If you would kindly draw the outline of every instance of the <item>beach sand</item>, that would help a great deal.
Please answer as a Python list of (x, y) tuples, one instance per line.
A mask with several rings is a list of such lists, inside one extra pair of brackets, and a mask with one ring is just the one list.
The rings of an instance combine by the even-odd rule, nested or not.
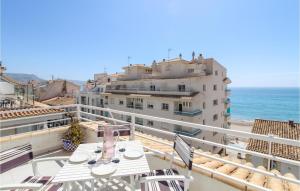
[(231, 119), (230, 122), (231, 122), (230, 129), (235, 130), (249, 132), (251, 132), (253, 124), (254, 124), (254, 121), (244, 120)]

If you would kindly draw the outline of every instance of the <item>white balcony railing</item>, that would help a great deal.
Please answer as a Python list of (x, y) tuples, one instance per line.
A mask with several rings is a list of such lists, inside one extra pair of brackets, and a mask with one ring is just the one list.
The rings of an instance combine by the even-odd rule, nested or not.
[[(275, 143), (290, 145), (299, 147), (299, 140), (295, 140), (283, 138), (240, 131), (198, 124), (157, 117), (127, 112), (105, 108), (83, 105), (76, 104), (72, 105), (49, 107), (52, 108), (61, 108), (75, 113), (78, 118), (84, 121), (93, 121), (92, 118), (100, 118), (111, 121), (114, 123), (123, 123), (127, 121), (123, 120), (125, 121), (113, 118), (114, 114), (129, 116), (134, 129), (145, 130), (148, 132), (158, 133), (163, 136), (166, 135), (172, 136), (176, 134), (173, 132), (154, 128), (142, 125), (136, 124), (136, 118), (149, 120), (154, 121), (158, 121), (175, 125), (179, 125), (205, 131), (215, 132), (228, 135), (234, 137), (240, 137), (248, 139), (252, 138), (269, 142), (270, 144)], [(198, 143), (236, 151), (242, 153), (284, 163), (293, 165), (300, 166), (300, 161), (297, 161), (275, 156), (269, 154), (265, 154), (257, 152), (231, 146), (206, 140), (200, 139), (193, 137), (182, 135), (187, 139)], [(249, 170), (249, 171), (258, 173), (262, 174), (266, 176), (273, 177), (285, 181), (297, 184), (300, 184), (299, 180), (290, 178), (267, 171), (262, 170), (232, 161), (224, 158), (220, 158), (213, 155), (210, 155), (204, 152), (195, 152), (196, 155), (198, 155), (228, 164), (232, 165)], [(216, 175), (225, 177), (245, 185), (246, 186), (254, 188), (258, 190), (267, 190), (266, 188), (258, 186), (246, 181), (232, 177), (222, 173), (216, 171), (216, 170), (207, 168), (200, 165), (196, 165), (196, 167)], [(102, 113), (108, 113), (108, 116), (102, 116), (88, 112), (86, 112), (87, 110), (102, 111)], [(34, 124), (28, 124), (26, 125), (11, 127), (17, 129), (26, 127)], [(153, 140), (167, 145), (169, 145), (162, 141), (158, 140)], [(25, 118), (16, 118), (15, 120), (21, 120)], [(32, 118), (41, 116), (31, 116)]]
[(157, 89), (153, 90), (145, 88), (123, 88), (109, 87), (110, 86), (106, 87), (106, 92), (111, 93), (125, 93), (138, 94), (142, 94), (159, 95), (175, 95), (186, 96), (190, 96), (198, 92), (195, 91), (193, 90), (185, 90), (171, 89), (165, 90), (161, 89)]

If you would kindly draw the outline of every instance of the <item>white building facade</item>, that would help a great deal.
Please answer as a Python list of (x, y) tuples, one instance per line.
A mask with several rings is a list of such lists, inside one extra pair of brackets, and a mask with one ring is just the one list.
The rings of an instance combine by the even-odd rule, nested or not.
[[(124, 68), (124, 73), (120, 75), (114, 80), (102, 82), (100, 86), (107, 86), (96, 93), (81, 93), (78, 99), (78, 103), (90, 105), (107, 107), (113, 109), (178, 120), (224, 128), (229, 128), (230, 106), (229, 91), (226, 85), (231, 82), (227, 75), (226, 68), (221, 65), (214, 59), (204, 59), (201, 53), (196, 59), (193, 52), (193, 57), (191, 61), (183, 60), (180, 54), (179, 58), (168, 60), (164, 60), (157, 63), (154, 61), (151, 66), (147, 66), (140, 64), (130, 65)], [(135, 123), (146, 126), (170, 131), (190, 136), (222, 143), (226, 142), (225, 135), (217, 133), (206, 132), (177, 125), (172, 125), (157, 121), (144, 120), (136, 118)], [(221, 150), (217, 147), (203, 146), (199, 145), (198, 147), (213, 152), (218, 152)], [(126, 121), (132, 121), (128, 116), (119, 115), (113, 117)], [(103, 113), (99, 115), (109, 115)]]

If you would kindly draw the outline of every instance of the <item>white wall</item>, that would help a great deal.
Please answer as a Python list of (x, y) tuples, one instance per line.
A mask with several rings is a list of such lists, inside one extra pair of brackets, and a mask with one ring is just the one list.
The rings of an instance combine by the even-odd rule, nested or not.
[(3, 95), (14, 94), (15, 92), (14, 85), (7, 82), (1, 81), (0, 82), (0, 96), (1, 94)]

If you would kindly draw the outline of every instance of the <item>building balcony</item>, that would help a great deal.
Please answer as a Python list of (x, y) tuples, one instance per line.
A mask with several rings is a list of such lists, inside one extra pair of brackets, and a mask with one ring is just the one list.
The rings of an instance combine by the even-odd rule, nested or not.
[(231, 89), (226, 88), (225, 91), (225, 93), (228, 97), (231, 93)]
[(143, 109), (143, 105), (139, 104), (134, 104), (136, 105), (132, 104), (127, 104), (127, 106), (126, 104), (127, 108), (131, 108), (138, 109), (142, 110)]
[(225, 112), (224, 114), (225, 118), (226, 116), (227, 118), (231, 116), (232, 115), (228, 112)]
[(163, 90), (159, 89), (153, 90), (142, 88), (130, 89), (132, 88), (118, 88), (106, 87), (106, 91), (107, 93), (124, 94), (137, 94), (148, 95), (167, 96), (193, 96), (197, 94), (199, 92), (192, 90), (176, 90), (178, 89), (170, 90)]
[(226, 98), (224, 101), (224, 104), (228, 105), (228, 104), (232, 103), (231, 102), (230, 98)]
[[(278, 187), (287, 188), (297, 187), (300, 182), (299, 177), (289, 175), (285, 177), (284, 172), (276, 171), (276, 173), (263, 167), (256, 168), (256, 165), (237, 158), (239, 154), (234, 154), (228, 151), (238, 151), (240, 153), (246, 153), (262, 159), (278, 160), (283, 165), (293, 165), (298, 168), (300, 162), (280, 157), (274, 157), (273, 155), (246, 150), (245, 148), (234, 148), (230, 145), (222, 144), (207, 136), (201, 139), (191, 135), (200, 132), (210, 131), (228, 135), (236, 138), (243, 137), (249, 139), (254, 138), (262, 141), (295, 146), (299, 146), (297, 140), (273, 137), (257, 134), (216, 127), (152, 116), (135, 113), (125, 112), (132, 119), (138, 119), (158, 121), (168, 124), (184, 126), (194, 130), (186, 134), (186, 131), (179, 128), (175, 131), (162, 129), (159, 127), (149, 127), (132, 123), (137, 120), (131, 120), (131, 125), (135, 127), (130, 137), (126, 136), (120, 137), (119, 141), (128, 141), (129, 139), (136, 141), (142, 145), (145, 153), (145, 157), (148, 163), (150, 169), (164, 169), (169, 168), (170, 154), (173, 150), (173, 138), (176, 133), (180, 134), (183, 139), (194, 147), (194, 157), (192, 169), (192, 175), (195, 180), (190, 183), (189, 191), (208, 190), (214, 191), (227, 190), (258, 190), (263, 191), (275, 189), (276, 191)], [(11, 149), (26, 143), (31, 143), (33, 155), (36, 159), (43, 159), (46, 157), (70, 156), (73, 152), (66, 152), (61, 149), (62, 145), (61, 139), (63, 135), (69, 127), (67, 123), (66, 125), (26, 132), (18, 131), (20, 133), (7, 135), (0, 138), (1, 146), (1, 152)], [(98, 127), (114, 123), (119, 124), (125, 122), (126, 118), (120, 120), (111, 115), (100, 116), (87, 111), (109, 112), (113, 114), (124, 114), (124, 111), (115, 110), (93, 106), (74, 104), (76, 105), (57, 106), (48, 108), (59, 108), (63, 110), (67, 113), (72, 112), (77, 117), (80, 126), (85, 135), (84, 143), (101, 143), (102, 139), (98, 137)], [(1, 184), (16, 184), (25, 179), (29, 176), (33, 176), (32, 165), (31, 161), (19, 166), (0, 174)], [(15, 129), (21, 129), (47, 122), (46, 118), (40, 117), (50, 114), (40, 114), (33, 112), (31, 116), (19, 116), (8, 119), (10, 122), (23, 121), (27, 118), (31, 120), (37, 118), (46, 120), (22, 125), (8, 127), (10, 130)], [(44, 176), (55, 176), (58, 171), (59, 173), (61, 162), (45, 161), (39, 166), (39, 172)], [(75, 190), (83, 190), (90, 191), (94, 190), (89, 183), (82, 184), (84, 180), (80, 180), (79, 183), (69, 184), (64, 188)], [(126, 184), (122, 185), (117, 181), (113, 181), (104, 189), (113, 191), (120, 190), (128, 190), (130, 189)], [(179, 170), (179, 172), (184, 172), (182, 160), (176, 155), (173, 167)], [(211, 152), (216, 150), (221, 151), (215, 147), (226, 149), (226, 154), (219, 155)], [(77, 170), (73, 175), (82, 175)], [(64, 165), (74, 165), (67, 161)], [(87, 162), (83, 164), (75, 164), (84, 166), (88, 165)], [(0, 132), (9, 130), (0, 128)], [(276, 182), (273, 188), (271, 182)], [(35, 109), (29, 109), (25, 111), (33, 111)], [(125, 162), (133, 163), (134, 160)], [(98, 191), (99, 185), (95, 185)], [(97, 116), (97, 120), (92, 119)], [(140, 184), (136, 182), (137, 187)], [(121, 162), (124, 158), (120, 158)]]
[(199, 109), (192, 111), (174, 111), (174, 114), (177, 115), (188, 116), (193, 117), (201, 114), (203, 112)]

